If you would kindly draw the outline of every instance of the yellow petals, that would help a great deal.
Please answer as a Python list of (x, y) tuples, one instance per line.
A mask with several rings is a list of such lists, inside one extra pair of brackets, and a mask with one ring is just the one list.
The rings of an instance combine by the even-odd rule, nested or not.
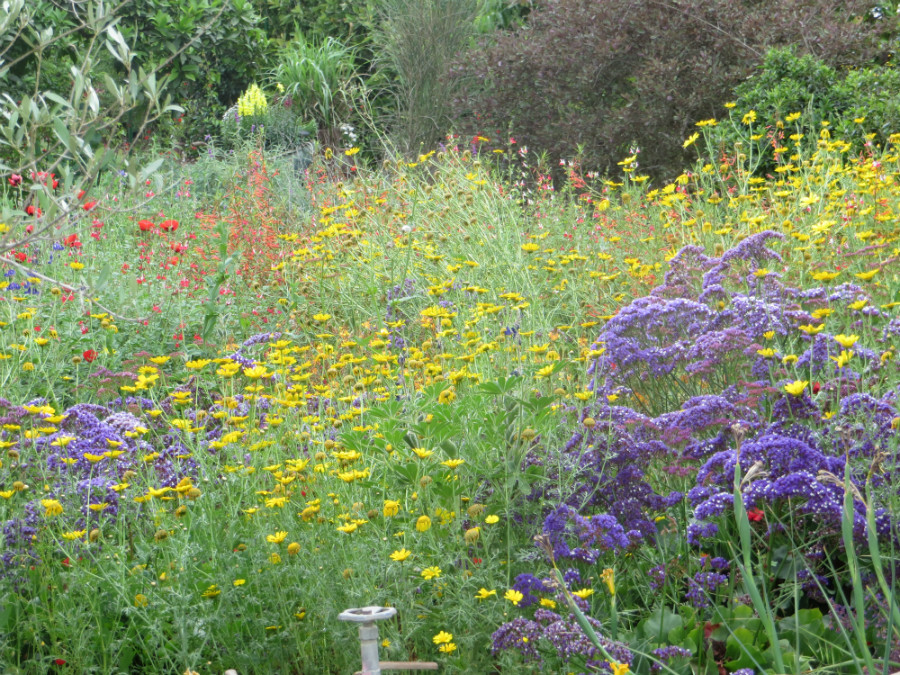
[(810, 382), (803, 380), (804, 381), (798, 380), (784, 386), (784, 390), (789, 394), (793, 396), (801, 396)]
[(504, 595), (504, 599), (510, 601), (514, 606), (518, 606), (524, 597), (522, 593), (518, 591), (513, 589), (508, 589)]
[(411, 551), (404, 548), (397, 550), (390, 554), (390, 559), (397, 562), (401, 562), (405, 560), (411, 556)]

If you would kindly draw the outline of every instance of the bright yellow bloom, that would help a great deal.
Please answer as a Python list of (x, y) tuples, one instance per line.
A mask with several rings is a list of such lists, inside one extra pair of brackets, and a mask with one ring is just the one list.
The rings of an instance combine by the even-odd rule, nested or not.
[(453, 638), (452, 634), (445, 631), (441, 631), (433, 637), (433, 641), (435, 645), (446, 644), (452, 642)]
[(835, 361), (838, 368), (843, 368), (852, 358), (854, 354), (854, 350), (842, 350), (837, 358), (833, 356), (829, 358)]
[(867, 281), (873, 278), (880, 270), (880, 268), (876, 268), (868, 272), (860, 273), (856, 273), (854, 276), (864, 281)]
[(835, 341), (837, 341), (843, 348), (848, 349), (856, 344), (859, 338), (859, 335), (848, 335), (840, 334), (834, 336)]
[(683, 144), (683, 148), (686, 148), (693, 144), (699, 137), (699, 133), (694, 132), (689, 138), (685, 140)]
[(504, 599), (510, 601), (513, 605), (518, 606), (524, 597), (522, 593), (518, 591), (513, 589), (508, 589), (504, 595)]
[(812, 275), (813, 279), (817, 281), (824, 282), (830, 281), (834, 279), (841, 274), (839, 272), (819, 272)]
[(496, 596), (496, 590), (487, 590), (486, 588), (482, 587), (475, 596), (476, 599), (481, 600), (487, 599), (487, 598), (492, 596)]
[(809, 383), (808, 381), (802, 381), (798, 380), (784, 386), (784, 388), (787, 393), (794, 396), (798, 396), (802, 395)]
[(404, 548), (394, 551), (391, 555), (390, 553), (390, 558), (396, 562), (400, 562), (404, 561), (411, 555), (411, 551)]
[(45, 516), (49, 517), (59, 515), (63, 513), (63, 508), (60, 502), (54, 499), (41, 499), (41, 504), (45, 509)]
[(383, 513), (384, 517), (391, 517), (395, 516), (399, 513), (400, 509), (400, 502), (393, 500), (385, 500), (383, 509)]
[(436, 566), (432, 566), (426, 568), (422, 570), (421, 575), (424, 579), (429, 580), (440, 577), (442, 572), (441, 568)]
[(577, 591), (573, 591), (572, 594), (580, 598), (585, 599), (594, 594), (594, 590), (589, 588), (585, 588)]
[(269, 535), (265, 538), (269, 543), (273, 543), (278, 544), (282, 543), (286, 537), (288, 533), (285, 531), (278, 531), (273, 535)]
[(214, 598), (221, 594), (221, 590), (217, 586), (216, 584), (211, 585), (202, 593), (202, 597), (207, 598)]
[(272, 374), (265, 366), (259, 365), (251, 368), (244, 368), (243, 371), (244, 375), (249, 379), (254, 380), (272, 376)]
[(418, 532), (424, 532), (430, 529), (432, 524), (430, 517), (426, 515), (422, 515), (417, 519), (415, 527)]
[(799, 326), (799, 330), (811, 335), (816, 334), (824, 329), (824, 324), (815, 325), (811, 324), (808, 324)]

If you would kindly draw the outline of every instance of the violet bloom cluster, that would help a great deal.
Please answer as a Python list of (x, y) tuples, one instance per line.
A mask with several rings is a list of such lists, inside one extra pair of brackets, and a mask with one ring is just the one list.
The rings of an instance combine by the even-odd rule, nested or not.
[[(492, 651), (495, 655), (505, 651), (516, 651), (528, 662), (544, 662), (538, 646), (550, 647), (564, 664), (573, 661), (583, 662), (592, 672), (608, 668), (609, 664), (605, 656), (585, 634), (573, 616), (564, 617), (560, 614), (543, 608), (535, 610), (533, 619), (518, 617), (500, 626), (492, 635)], [(601, 625), (597, 620), (587, 617), (607, 654), (618, 663), (631, 664), (633, 657), (629, 649), (622, 643), (611, 640), (601, 635)]]
[[(893, 421), (900, 413), (896, 405), (896, 396), (892, 392), (880, 399), (862, 393), (846, 397), (823, 429), (816, 430), (800, 423), (797, 419), (821, 420), (823, 413), (808, 396), (784, 398), (790, 405), (774, 407), (774, 420), (757, 435), (737, 447), (727, 448), (710, 456), (698, 472), (695, 486), (688, 494), (696, 521), (689, 527), (688, 536), (691, 543), (700, 544), (703, 538), (715, 533), (712, 521), (732, 509), (735, 471), (739, 464), (739, 475), (747, 477), (742, 482), (742, 498), (747, 509), (779, 508), (791, 501), (796, 527), (807, 526), (818, 533), (839, 536), (844, 510), (844, 479), (846, 462), (850, 462), (851, 491), (856, 495), (863, 494), (867, 480), (877, 487), (892, 480), (888, 471), (896, 467), (883, 466), (886, 472), (870, 475), (871, 466), (881, 457), (891, 456), (896, 437)], [(866, 504), (856, 496), (853, 501), (853, 533), (860, 542), (865, 541), (867, 534)], [(876, 504), (874, 516), (878, 536), (888, 536), (892, 529), (892, 519), (887, 511)]]

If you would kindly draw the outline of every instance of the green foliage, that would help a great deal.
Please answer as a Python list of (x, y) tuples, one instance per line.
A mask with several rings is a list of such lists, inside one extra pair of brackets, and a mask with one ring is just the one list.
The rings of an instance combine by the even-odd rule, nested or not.
[[(160, 161), (142, 167), (124, 151), (108, 143), (115, 139), (121, 120), (140, 106), (139, 129), (157, 118), (179, 110), (161, 95), (166, 83), (153, 72), (134, 66), (134, 55), (117, 26), (117, 17), (102, 2), (85, 2), (66, 17), (55, 15), (53, 19), (71, 21), (71, 26), (59, 34), (55, 26), (40, 24), (42, 6), (27, 5), (21, 0), (5, 3), (0, 13), (0, 42), (6, 50), (1, 56), (19, 53), (0, 70), (0, 83), (13, 93), (19, 87), (18, 100), (8, 93), (0, 101), (0, 116), (6, 122), (0, 129), (0, 170), (14, 175), (8, 184), (16, 189), (4, 195), (0, 216), (4, 223), (0, 254), (57, 237), (56, 230), (65, 225), (77, 227), (93, 206), (87, 202), (89, 190), (101, 172), (116, 168), (131, 187), (150, 178)], [(43, 69), (48, 58), (59, 50), (68, 52), (72, 64), (61, 82), (56, 71)], [(21, 64), (32, 64), (35, 71), (26, 77), (15, 74)], [(107, 71), (111, 61), (122, 74), (114, 79)], [(39, 216), (26, 225), (27, 217)], [(77, 207), (77, 216), (70, 212)], [(31, 92), (21, 90), (26, 85)]]
[(384, 120), (394, 145), (404, 152), (418, 152), (422, 146), (429, 148), (439, 141), (451, 126), (450, 105), (454, 87), (448, 85), (445, 79), (453, 60), (475, 35), (480, 3), (476, 0), (383, 0), (380, 7), (379, 24), (374, 39), (377, 50), (376, 64), (381, 70), (390, 74), (390, 83), (386, 86), (393, 100), (393, 110)]
[(314, 122), (318, 127), (320, 140), (327, 146), (340, 145), (341, 136), (340, 125), (348, 120), (352, 110), (351, 93), (355, 76), (354, 67), (354, 50), (346, 46), (336, 39), (329, 37), (317, 43), (307, 41), (301, 34), (279, 53), (279, 62), (270, 77), (284, 89), (284, 106), (288, 108), (301, 120)]
[[(5, 79), (6, 92), (15, 99), (27, 92), (33, 93), (39, 81), (45, 87), (58, 90), (63, 86), (68, 86), (67, 75), (69, 68), (78, 64), (75, 60), (79, 46), (83, 46), (87, 34), (81, 31), (76, 17), (71, 10), (46, 0), (35, 0), (29, 7), (26, 22), (21, 14), (17, 15), (8, 9), (0, 13), (0, 49), (6, 70)], [(62, 40), (59, 35), (66, 35)]]
[(682, 144), (698, 120), (714, 117), (770, 47), (797, 44), (833, 68), (862, 67), (884, 48), (878, 39), (895, 32), (896, 16), (873, 19), (866, 0), (795, 2), (788, 0), (737, 3), (724, 0), (689, 0), (675, 5), (647, 0), (630, 0), (624, 3), (602, 3), (583, 0), (544, 0), (532, 11), (522, 29), (485, 38), (452, 72), (451, 79), (462, 87), (452, 107), (459, 128), (492, 137), (513, 131), (519, 141), (556, 157), (572, 158), (583, 145), (586, 166), (610, 172), (635, 142), (641, 149), (642, 173), (676, 175), (685, 161)]
[[(740, 142), (744, 151), (752, 145), (758, 171), (772, 171), (778, 164), (773, 148), (792, 144), (789, 135), (799, 134), (818, 136), (824, 124), (830, 128), (828, 132), (850, 143), (855, 154), (885, 143), (889, 135), (900, 130), (900, 72), (894, 66), (873, 66), (846, 72), (832, 67), (811, 54), (799, 55), (791, 48), (770, 49), (756, 74), (736, 89), (737, 103), (736, 110), (743, 114), (752, 109), (760, 116), (778, 121), (763, 134), (760, 129), (736, 124), (721, 124), (711, 136), (715, 145), (730, 149)], [(759, 134), (754, 141), (750, 136)]]
[(278, 42), (287, 43), (297, 35), (304, 35), (315, 41), (320, 41), (328, 37), (339, 39), (350, 45), (358, 45), (366, 42), (375, 5), (375, 1), (349, 2), (345, 0), (313, 0), (302, 2), (294, 0), (252, 0), (255, 9), (262, 19), (262, 28), (266, 31), (269, 38)]
[(136, 63), (159, 68), (160, 72), (171, 76), (173, 92), (187, 113), (176, 135), (187, 138), (200, 138), (215, 127), (217, 118), (235, 101), (244, 88), (259, 77), (265, 65), (267, 40), (258, 15), (250, 0), (147, 0), (126, 4), (118, 13), (121, 29), (127, 41), (134, 46)]

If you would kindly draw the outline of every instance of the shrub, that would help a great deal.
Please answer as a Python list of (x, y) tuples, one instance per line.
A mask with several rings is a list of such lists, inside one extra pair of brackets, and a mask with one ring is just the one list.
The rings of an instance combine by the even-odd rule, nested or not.
[(331, 147), (340, 145), (342, 140), (341, 123), (347, 123), (353, 107), (351, 100), (351, 86), (355, 78), (354, 65), (354, 51), (330, 36), (319, 43), (309, 42), (300, 34), (293, 42), (281, 51), (278, 64), (270, 76), (284, 88), (284, 100), (290, 110), (299, 118), (308, 122), (314, 122), (319, 131), (319, 140), (325, 145)]
[(217, 120), (228, 106), (234, 103), (242, 91), (261, 74), (265, 64), (266, 36), (260, 25), (260, 19), (249, 0), (147, 0), (143, 2), (126, 3), (117, 13), (120, 28), (129, 44), (134, 44), (137, 65), (158, 66), (161, 73), (171, 76), (179, 104), (185, 108), (185, 114), (175, 136), (194, 140), (201, 137), (215, 128)]
[(775, 168), (774, 148), (791, 145), (784, 137), (796, 134), (813, 137), (820, 134), (823, 123), (832, 128), (828, 133), (850, 143), (855, 154), (875, 144), (884, 144), (890, 134), (900, 129), (900, 72), (889, 66), (876, 66), (855, 70), (843, 71), (833, 68), (812, 54), (798, 55), (793, 48), (777, 48), (769, 51), (756, 73), (736, 89), (736, 110), (742, 115), (753, 109), (762, 118), (776, 122), (765, 130), (734, 124), (721, 124), (710, 137), (725, 150), (733, 149), (736, 142), (752, 143), (757, 171), (769, 171)]
[[(16, 54), (0, 72), (0, 118), (5, 121), (0, 137), (0, 170), (5, 176), (0, 195), (0, 262), (5, 272), (12, 270), (55, 283), (54, 279), (30, 268), (36, 251), (45, 250), (63, 239), (70, 248), (80, 250), (86, 229), (103, 225), (99, 218), (116, 212), (115, 201), (98, 186), (103, 176), (111, 176), (121, 193), (149, 184), (162, 159), (142, 166), (129, 147), (114, 148), (122, 118), (140, 108), (137, 133), (163, 115), (182, 112), (161, 95), (168, 81), (134, 65), (134, 54), (119, 31), (113, 10), (98, 0), (88, 0), (64, 16), (70, 27), (58, 34), (52, 25), (41, 24), (43, 5), (14, 0), (0, 6), (0, 59)], [(58, 63), (45, 70), (42, 66), (53, 55), (66, 53), (71, 64), (64, 79), (59, 77)], [(60, 283), (62, 292), (82, 293), (89, 298), (95, 295), (93, 280), (75, 287)], [(22, 63), (35, 65), (34, 72), (18, 77), (13, 70)], [(122, 74), (117, 80), (109, 75), (113, 59)]]
[(379, 27), (374, 36), (378, 57), (376, 65), (391, 76), (391, 83), (387, 85), (393, 95), (395, 111), (386, 121), (391, 130), (391, 139), (402, 152), (417, 152), (421, 146), (431, 146), (440, 140), (450, 124), (450, 98), (443, 78), (448, 72), (453, 60), (475, 34), (478, 11), (478, 0), (383, 0)]
[(455, 119), (464, 130), (490, 135), (511, 128), (519, 141), (562, 157), (572, 157), (581, 145), (589, 167), (609, 170), (634, 141), (642, 150), (642, 169), (657, 174), (671, 173), (684, 163), (683, 141), (698, 120), (715, 116), (721, 106), (764, 56), (767, 47), (800, 44), (800, 54), (813, 54), (830, 67), (851, 67), (870, 63), (880, 48), (877, 35), (894, 31), (896, 18), (872, 19), (866, 0), (792, 2), (788, 0), (741, 2), (687, 0), (676, 5), (646, 0), (611, 3), (588, 0), (542, 0), (523, 28), (483, 42), (455, 66), (450, 81), (465, 85), (453, 103)]

